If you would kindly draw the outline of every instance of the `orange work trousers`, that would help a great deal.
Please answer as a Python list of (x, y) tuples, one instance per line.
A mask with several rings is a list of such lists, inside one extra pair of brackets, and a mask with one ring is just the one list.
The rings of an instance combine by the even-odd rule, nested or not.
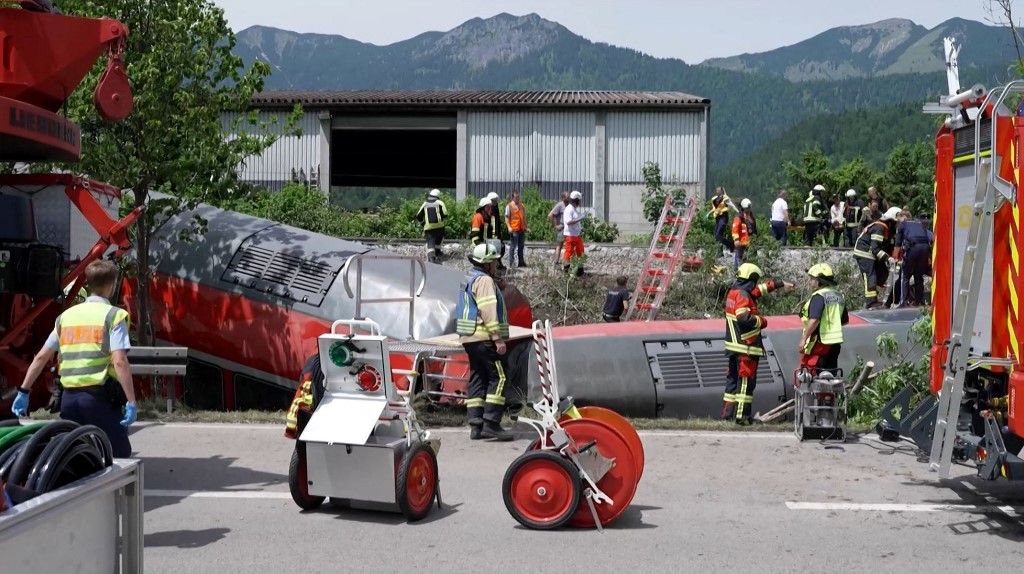
[(578, 236), (564, 236), (564, 245), (563, 258), (566, 264), (568, 264), (572, 256), (583, 256), (583, 245), (582, 238)]

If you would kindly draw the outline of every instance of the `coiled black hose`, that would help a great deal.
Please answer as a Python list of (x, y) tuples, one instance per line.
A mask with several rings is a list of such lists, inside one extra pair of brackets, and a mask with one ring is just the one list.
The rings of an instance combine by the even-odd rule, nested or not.
[(10, 433), (23, 431), (15, 442), (0, 440), (0, 488), (6, 489), (14, 503), (18, 504), (40, 495), (60, 488), (113, 465), (112, 448), (106, 434), (98, 427), (91, 425), (80, 425), (72, 421), (58, 420), (32, 429), (22, 426), (18, 429), (5, 429)]

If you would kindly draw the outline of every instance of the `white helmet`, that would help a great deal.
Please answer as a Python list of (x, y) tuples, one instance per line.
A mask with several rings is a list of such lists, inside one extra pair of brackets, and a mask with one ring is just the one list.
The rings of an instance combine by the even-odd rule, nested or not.
[(813, 189), (814, 191), (818, 191), (825, 192), (826, 190), (824, 186), (820, 184), (817, 184)]
[(489, 197), (484, 197), (479, 200), (478, 204), (478, 208), (487, 206), (491, 205), (491, 201)]
[(485, 264), (489, 262), (498, 260), (500, 256), (494, 246), (485, 242), (475, 246), (469, 256), (470, 261), (481, 264)]
[(748, 208), (751, 206), (751, 202), (748, 198), (744, 198), (741, 202), (741, 207), (744, 208)]
[(434, 189), (429, 192), (429, 196), (432, 197), (436, 198), (440, 197), (440, 192), (438, 189)]
[(493, 191), (488, 194), (487, 199), (489, 201), (495, 201), (499, 199), (499, 195)]
[(582, 195), (579, 191), (575, 190), (572, 190), (570, 194), (570, 199), (575, 199), (580, 200), (582, 199)]
[(846, 192), (846, 196), (848, 197), (852, 197), (856, 196), (856, 192), (855, 190), (851, 188)]
[(892, 207), (882, 215), (882, 220), (896, 220), (902, 210), (898, 207)]

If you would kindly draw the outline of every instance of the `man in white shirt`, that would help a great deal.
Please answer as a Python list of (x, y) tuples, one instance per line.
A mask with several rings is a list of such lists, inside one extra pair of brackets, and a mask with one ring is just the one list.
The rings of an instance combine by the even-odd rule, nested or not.
[(784, 245), (788, 245), (788, 227), (790, 223), (788, 211), (788, 204), (785, 198), (787, 193), (785, 189), (780, 189), (777, 194), (777, 199), (772, 203), (771, 210), (771, 226), (774, 238)]
[[(570, 258), (578, 256), (582, 256), (584, 252), (581, 234), (582, 222), (586, 215), (579, 210), (583, 194), (574, 190), (569, 194), (569, 202), (565, 207), (562, 215), (563, 231), (565, 245), (564, 250), (563, 269), (568, 272), (570, 265)], [(579, 268), (578, 275), (582, 274), (582, 267)]]
[(840, 239), (843, 234), (843, 230), (845, 223), (845, 202), (841, 201), (838, 195), (833, 198), (833, 203), (830, 209), (830, 225), (832, 229), (832, 247), (838, 247)]
[(562, 192), (560, 200), (554, 204), (548, 215), (549, 220), (556, 231), (555, 244), (556, 242), (555, 255), (555, 263), (562, 259), (562, 252), (564, 244), (563, 225), (562, 220), (565, 206), (569, 204), (569, 193)]

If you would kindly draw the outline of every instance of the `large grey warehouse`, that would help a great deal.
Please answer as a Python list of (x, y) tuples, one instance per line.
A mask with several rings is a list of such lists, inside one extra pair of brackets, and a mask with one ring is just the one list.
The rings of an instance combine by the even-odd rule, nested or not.
[(252, 103), (264, 119), (285, 112), (296, 104), (303, 106), (302, 135), (282, 138), (260, 157), (248, 159), (242, 169), (242, 178), (276, 188), (301, 174), (325, 191), (350, 187), (417, 187), (453, 190), (456, 198), (481, 197), (493, 190), (503, 196), (526, 185), (538, 185), (544, 198), (555, 199), (562, 191), (579, 190), (584, 194), (584, 204), (597, 218), (617, 224), (622, 236), (651, 231), (642, 213), (643, 166), (646, 161), (658, 162), (664, 182), (677, 183), (695, 197), (706, 198), (710, 99), (678, 92), (554, 91), (272, 91), (257, 94)]

